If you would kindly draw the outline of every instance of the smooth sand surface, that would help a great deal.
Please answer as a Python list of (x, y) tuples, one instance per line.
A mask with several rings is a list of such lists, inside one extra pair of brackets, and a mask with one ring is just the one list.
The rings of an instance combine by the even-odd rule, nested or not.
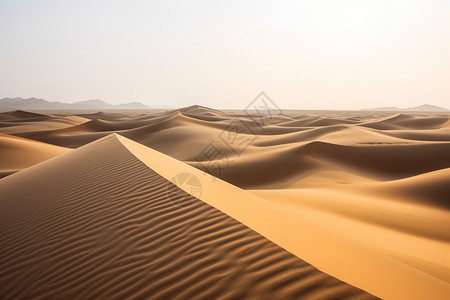
[(51, 158), (70, 151), (70, 149), (35, 141), (0, 133), (0, 178), (11, 174)]
[[(275, 244), (330, 275), (379, 297), (390, 299), (448, 299), (450, 285), (450, 125), (448, 113), (406, 113), (339, 111), (288, 111), (281, 115), (255, 114), (249, 115), (245, 112), (225, 112), (197, 106), (163, 112), (145, 111), (82, 113), (33, 113), (18, 111), (0, 114), (0, 133), (46, 143), (41, 145), (57, 146), (74, 149), (115, 133), (120, 134), (116, 138), (130, 153), (149, 169), (170, 182), (179, 173), (195, 174), (202, 184), (202, 194), (198, 198), (258, 233)], [(7, 186), (13, 200), (24, 184), (11, 185), (13, 178), (58, 159), (58, 157), (0, 180), (0, 192)], [(86, 190), (94, 196), (105, 191), (98, 187)], [(60, 180), (66, 183), (53, 189), (69, 189), (71, 180)], [(179, 187), (189, 194), (196, 194), (189, 185)], [(99, 177), (97, 187), (106, 180)], [(90, 176), (91, 169), (87, 169), (85, 177)], [(54, 201), (61, 197), (54, 193)]]
[[(0, 282), (2, 299), (186, 299), (366, 299), (375, 298), (365, 292), (326, 274), (288, 252), (231, 217), (190, 195), (148, 167), (129, 150), (131, 141), (125, 146), (117, 136), (111, 135), (91, 144), (8, 177), (0, 181)], [(154, 160), (165, 159), (163, 154), (150, 152)]]

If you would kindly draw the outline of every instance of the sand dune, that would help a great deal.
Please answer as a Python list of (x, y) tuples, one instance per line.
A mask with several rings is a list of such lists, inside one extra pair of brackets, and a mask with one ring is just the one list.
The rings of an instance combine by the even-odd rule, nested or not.
[(115, 136), (111, 136), (6, 178), (0, 181), (0, 213), (1, 219), (0, 267), (1, 298), (19, 298), (82, 298), (122, 299), (127, 298), (177, 299), (244, 299), (273, 299), (307, 297), (311, 299), (369, 299), (370, 295), (319, 271), (227, 215), (197, 199), (185, 206), (173, 205), (179, 201), (191, 201), (191, 197), (140, 161)]
[(26, 139), (0, 133), (0, 178), (31, 166), (67, 152), (69, 149)]
[(376, 129), (386, 130), (399, 129), (421, 129), (419, 130), (428, 129), (435, 129), (439, 128), (443, 125), (448, 122), (448, 117), (416, 117), (412, 115), (408, 114), (398, 114), (383, 120), (371, 123), (364, 124), (363, 126), (370, 127)]
[[(241, 190), (223, 181), (203, 179), (202, 184), (202, 193), (201, 200), (221, 210), (298, 256), (304, 258), (326, 272), (384, 298), (398, 299), (396, 298), (421, 299), (431, 294), (437, 299), (445, 299), (450, 290), (450, 285), (446, 283), (449, 273), (448, 264), (446, 260), (450, 247), (445, 229), (439, 231), (445, 236), (442, 240), (432, 232), (432, 228), (447, 228), (449, 213), (438, 211), (429, 215), (429, 210), (413, 208), (409, 209), (413, 213), (414, 224), (406, 218), (397, 219), (404, 212), (403, 207), (396, 207), (392, 210), (370, 210), (380, 205), (379, 201), (372, 206), (362, 203), (355, 211), (355, 204), (348, 201), (341, 201), (335, 204), (343, 203), (350, 214), (339, 211), (335, 217), (326, 210), (315, 211), (295, 204), (298, 198), (294, 198), (294, 203), (283, 204), (277, 196), (274, 200), (261, 194), (268, 202), (261, 198), (244, 195)], [(180, 170), (201, 177), (202, 172), (167, 156), (161, 156), (155, 160), (156, 151), (120, 137), (119, 138), (125, 146), (147, 165), (165, 177), (170, 178)], [(428, 220), (424, 230), (419, 229), (416, 235), (411, 237), (408, 226), (412, 225), (418, 229), (417, 220)], [(378, 211), (384, 213), (394, 222), (386, 222), (380, 226), (377, 216)], [(404, 250), (405, 244), (419, 242), (420, 247)], [(379, 285), (383, 280), (396, 282), (396, 287)], [(325, 199), (333, 199), (334, 193), (329, 193)], [(366, 226), (374, 219), (377, 226)], [(388, 245), (390, 240), (394, 245), (388, 249), (383, 248)], [(395, 203), (387, 203), (385, 207), (389, 208)], [(366, 247), (371, 243), (375, 243), (374, 247)], [(186, 192), (190, 192), (189, 188), (182, 187)], [(371, 238), (366, 238), (365, 234), (370, 234)], [(400, 249), (404, 252), (393, 252)]]
[(0, 113), (0, 127), (2, 133), (15, 134), (23, 132), (43, 131), (59, 129), (72, 126), (86, 122), (88, 119), (79, 116), (69, 115), (63, 115), (63, 116), (28, 112), (17, 110), (18, 111)]
[(16, 111), (6, 112), (0, 113), (0, 120), (5, 121), (5, 120), (12, 121), (20, 122), (20, 121), (32, 119), (37, 119), (44, 120), (50, 118), (51, 116), (44, 114), (31, 112), (19, 110), (14, 110)]
[(363, 185), (360, 187), (355, 187), (356, 190), (377, 195), (381, 195), (390, 196), (398, 201), (404, 201), (416, 203), (426, 206), (432, 206), (445, 209), (450, 211), (450, 204), (448, 196), (450, 179), (450, 168), (434, 171), (403, 179), (369, 185)]
[[(379, 297), (390, 299), (446, 299), (450, 289), (450, 206), (450, 120), (449, 113), (409, 113), (335, 111), (311, 112), (288, 111), (281, 115), (247, 114), (241, 111), (219, 111), (199, 106), (166, 111), (37, 114), (20, 111), (0, 114), (0, 132), (9, 134), (0, 138), (8, 146), (15, 135), (23, 150), (10, 152), (18, 155), (11, 162), (24, 163), (31, 152), (39, 159), (14, 169), (26, 169), (0, 180), (0, 192), (10, 200), (1, 202), (6, 224), (13, 221), (12, 213), (20, 215), (20, 234), (6, 239), (11, 256), (29, 236), (26, 218), (41, 220), (33, 233), (42, 230), (50, 237), (41, 245), (33, 238), (8, 266), (8, 272), (2, 274), (9, 284), (6, 295), (20, 296), (14, 288), (20, 281), (37, 279), (41, 265), (32, 268), (28, 279), (19, 276), (19, 270), (38, 262), (27, 258), (19, 265), (19, 259), (56, 246), (63, 247), (56, 262), (44, 260), (52, 269), (22, 294), (38, 292), (44, 298), (67, 291), (68, 295), (78, 295), (77, 284), (100, 281), (95, 287), (85, 285), (85, 294), (91, 297), (116, 295), (147, 296), (148, 291), (156, 292), (155, 298), (187, 298), (210, 286), (199, 298), (287, 298), (370, 297), (342, 281)], [(180, 211), (172, 210), (161, 187), (182, 172), (196, 175), (202, 185), (202, 197)], [(213, 255), (203, 261), (197, 256), (177, 259), (171, 254), (163, 255), (164, 251), (178, 253), (172, 244), (165, 246), (165, 234), (153, 232), (150, 226), (167, 227), (168, 235), (177, 241), (174, 245), (187, 249)], [(223, 234), (229, 225), (237, 231), (222, 239), (234, 245), (243, 261), (236, 265), (218, 241), (209, 241), (216, 229)], [(314, 272), (301, 275), (284, 267), (283, 249), (287, 249), (293, 264), (310, 263), (331, 277), (308, 265)], [(203, 215), (205, 207), (232, 223), (203, 223), (193, 215)], [(83, 259), (86, 266), (94, 258), (99, 261), (86, 270), (76, 269), (83, 277), (77, 282), (66, 271)], [(315, 283), (307, 284), (315, 271), (334, 280), (335, 289)], [(143, 266), (152, 265), (147, 259), (148, 252), (157, 263), (158, 276), (143, 275)], [(268, 245), (263, 247), (240, 237), (240, 226)], [(110, 223), (114, 233), (106, 231), (103, 238), (124, 241), (113, 245), (108, 239), (100, 249), (95, 243)], [(175, 190), (174, 196), (192, 201), (191, 190)], [(65, 152), (69, 148), (77, 149), (33, 167), (26, 167)], [(63, 233), (80, 226), (85, 229), (69, 238)], [(136, 285), (116, 283), (113, 279), (118, 276), (133, 281)], [(109, 254), (108, 248), (124, 250), (127, 255)], [(186, 229), (193, 217), (199, 232)], [(259, 260), (268, 261), (262, 269), (250, 265)], [(89, 199), (105, 203), (95, 209)], [(161, 210), (147, 210), (147, 201)], [(38, 218), (38, 211), (44, 212), (48, 222)], [(73, 221), (63, 225), (59, 215)], [(219, 275), (227, 278), (212, 286)], [(150, 213), (160, 222), (152, 221), (145, 216)], [(102, 211), (103, 215), (92, 215), (90, 210)], [(116, 159), (116, 165), (106, 161), (109, 157)], [(248, 282), (254, 284), (251, 289), (244, 289)], [(119, 293), (128, 285), (130, 292)], [(62, 267), (63, 273), (56, 272), (56, 266)], [(145, 238), (149, 232), (155, 241)], [(70, 260), (61, 259), (68, 252)], [(1, 151), (12, 149), (2, 145)], [(27, 197), (35, 194), (37, 201)], [(196, 241), (188, 241), (192, 234)], [(53, 209), (50, 204), (60, 203)]]

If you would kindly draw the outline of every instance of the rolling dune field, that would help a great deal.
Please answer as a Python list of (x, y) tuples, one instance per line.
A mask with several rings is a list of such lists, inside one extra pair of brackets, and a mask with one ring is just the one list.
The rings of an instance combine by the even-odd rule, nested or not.
[(16, 111), (0, 113), (0, 299), (390, 299), (449, 299), (450, 292), (450, 114), (427, 112), (331, 111), (286, 111), (282, 113), (234, 111), (222, 111), (199, 106), (163, 111), (142, 110), (91, 112), (38, 112)]

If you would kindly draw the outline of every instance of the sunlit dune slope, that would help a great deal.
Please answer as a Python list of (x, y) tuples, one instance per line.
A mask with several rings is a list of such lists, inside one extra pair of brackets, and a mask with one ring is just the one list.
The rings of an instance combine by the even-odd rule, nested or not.
[(51, 158), (61, 154), (66, 153), (69, 149), (26, 139), (0, 133), (0, 178)]

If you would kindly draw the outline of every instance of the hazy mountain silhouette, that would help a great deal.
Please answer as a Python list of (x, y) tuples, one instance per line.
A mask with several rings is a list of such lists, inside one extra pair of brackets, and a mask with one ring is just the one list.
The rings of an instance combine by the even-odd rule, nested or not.
[(36, 110), (69, 109), (148, 109), (149, 107), (141, 103), (137, 102), (128, 103), (115, 105), (107, 103), (102, 100), (97, 99), (91, 100), (81, 101), (72, 103), (54, 102), (48, 101), (43, 99), (33, 98), (25, 98), (17, 97), (15, 98), (6, 98), (0, 99), (0, 108), (5, 109), (21, 109)]
[(448, 109), (441, 107), (428, 104), (424, 104), (424, 105), (417, 106), (409, 108), (388, 107), (383, 107), (368, 109), (366, 110), (379, 111), (421, 111), (440, 112), (444, 112), (449, 111)]

